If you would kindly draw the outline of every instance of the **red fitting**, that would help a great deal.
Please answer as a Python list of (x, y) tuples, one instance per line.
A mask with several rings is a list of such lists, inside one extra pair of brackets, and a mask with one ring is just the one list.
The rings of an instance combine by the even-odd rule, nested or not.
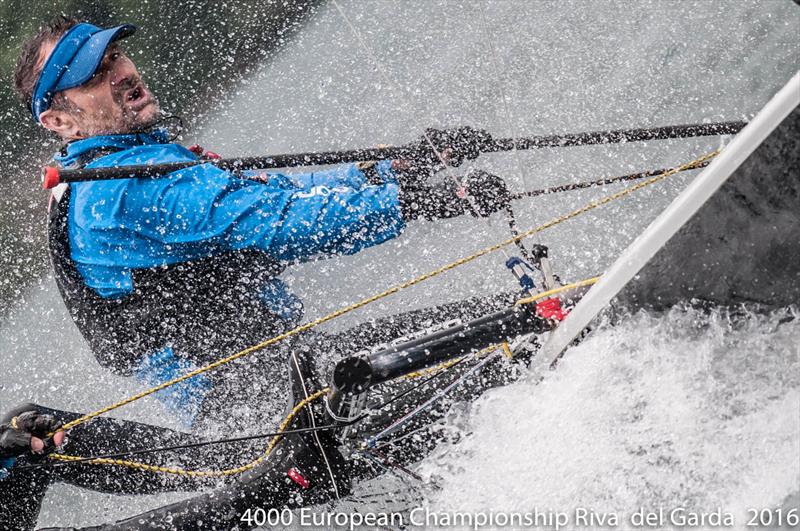
[(304, 489), (308, 489), (310, 486), (309, 480), (304, 477), (297, 468), (293, 467), (288, 470), (287, 474), (289, 478), (297, 484)]
[(47, 166), (43, 168), (42, 177), (43, 189), (47, 190), (51, 189), (60, 184), (60, 180), (59, 169), (53, 166)]
[(203, 157), (204, 149), (198, 144), (194, 144), (190, 146), (187, 149), (199, 157)]
[(198, 144), (194, 144), (186, 148), (200, 158), (207, 160), (217, 160), (222, 158), (219, 154), (209, 151), (205, 151), (203, 147)]
[(553, 297), (541, 301), (536, 304), (536, 315), (543, 318), (558, 321), (562, 321), (566, 316), (569, 313), (563, 309), (560, 299)]

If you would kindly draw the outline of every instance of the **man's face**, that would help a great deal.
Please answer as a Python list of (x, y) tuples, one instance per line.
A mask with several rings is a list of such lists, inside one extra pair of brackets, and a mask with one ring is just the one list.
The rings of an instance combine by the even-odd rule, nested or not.
[[(115, 134), (126, 133), (146, 128), (157, 120), (159, 113), (159, 104), (142, 80), (134, 64), (122, 51), (118, 45), (112, 44), (107, 49), (101, 64), (93, 78), (81, 86), (63, 91), (60, 94), (68, 100), (67, 110), (51, 109), (47, 111), (67, 113), (75, 121), (74, 130), (57, 133), (72, 138), (84, 138), (100, 134)], [(43, 57), (47, 57), (52, 50), (52, 44), (49, 49), (43, 49)], [(42, 121), (46, 127), (50, 128), (43, 112)]]

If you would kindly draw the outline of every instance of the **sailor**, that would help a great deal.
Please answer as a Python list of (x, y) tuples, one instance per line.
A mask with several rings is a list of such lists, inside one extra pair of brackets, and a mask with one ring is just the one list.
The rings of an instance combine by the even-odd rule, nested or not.
[[(51, 196), (49, 231), (51, 256), (58, 286), (72, 317), (100, 363), (117, 374), (134, 376), (150, 387), (296, 326), (303, 315), (301, 302), (278, 276), (287, 264), (356, 252), (399, 236), (408, 222), (419, 218), (436, 219), (465, 214), (485, 217), (503, 208), (509, 195), (501, 178), (479, 171), (466, 178), (461, 189), (449, 182), (429, 186), (422, 177), (430, 161), (383, 160), (367, 168), (352, 163), (324, 171), (295, 175), (265, 174), (258, 180), (242, 178), (208, 164), (193, 166), (158, 179), (136, 178), (60, 185)], [(24, 44), (15, 70), (15, 86), (36, 122), (65, 141), (55, 160), (65, 168), (95, 168), (197, 160), (204, 155), (173, 142), (158, 125), (162, 119), (159, 104), (118, 42), (137, 31), (129, 23), (107, 29), (73, 19), (61, 18), (49, 24)], [(202, 404), (219, 389), (219, 379), (201, 374), (159, 395), (189, 425), (209, 410)]]

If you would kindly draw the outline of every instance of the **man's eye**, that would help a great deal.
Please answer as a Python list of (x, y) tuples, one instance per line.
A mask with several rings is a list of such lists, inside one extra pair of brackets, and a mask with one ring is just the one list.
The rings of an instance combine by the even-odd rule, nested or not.
[(110, 56), (110, 60), (113, 61), (117, 60), (121, 55), (121, 52), (112, 52)]

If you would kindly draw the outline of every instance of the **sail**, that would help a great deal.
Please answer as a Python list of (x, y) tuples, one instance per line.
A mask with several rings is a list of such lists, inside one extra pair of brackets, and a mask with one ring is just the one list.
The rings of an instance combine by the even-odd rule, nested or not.
[(637, 307), (664, 308), (682, 300), (700, 298), (723, 304), (754, 301), (771, 306), (783, 306), (800, 301), (800, 197), (798, 140), (800, 136), (800, 73), (797, 73), (715, 159), (622, 254), (549, 339), (538, 359), (535, 370), (548, 366), (616, 295), (622, 303)]

